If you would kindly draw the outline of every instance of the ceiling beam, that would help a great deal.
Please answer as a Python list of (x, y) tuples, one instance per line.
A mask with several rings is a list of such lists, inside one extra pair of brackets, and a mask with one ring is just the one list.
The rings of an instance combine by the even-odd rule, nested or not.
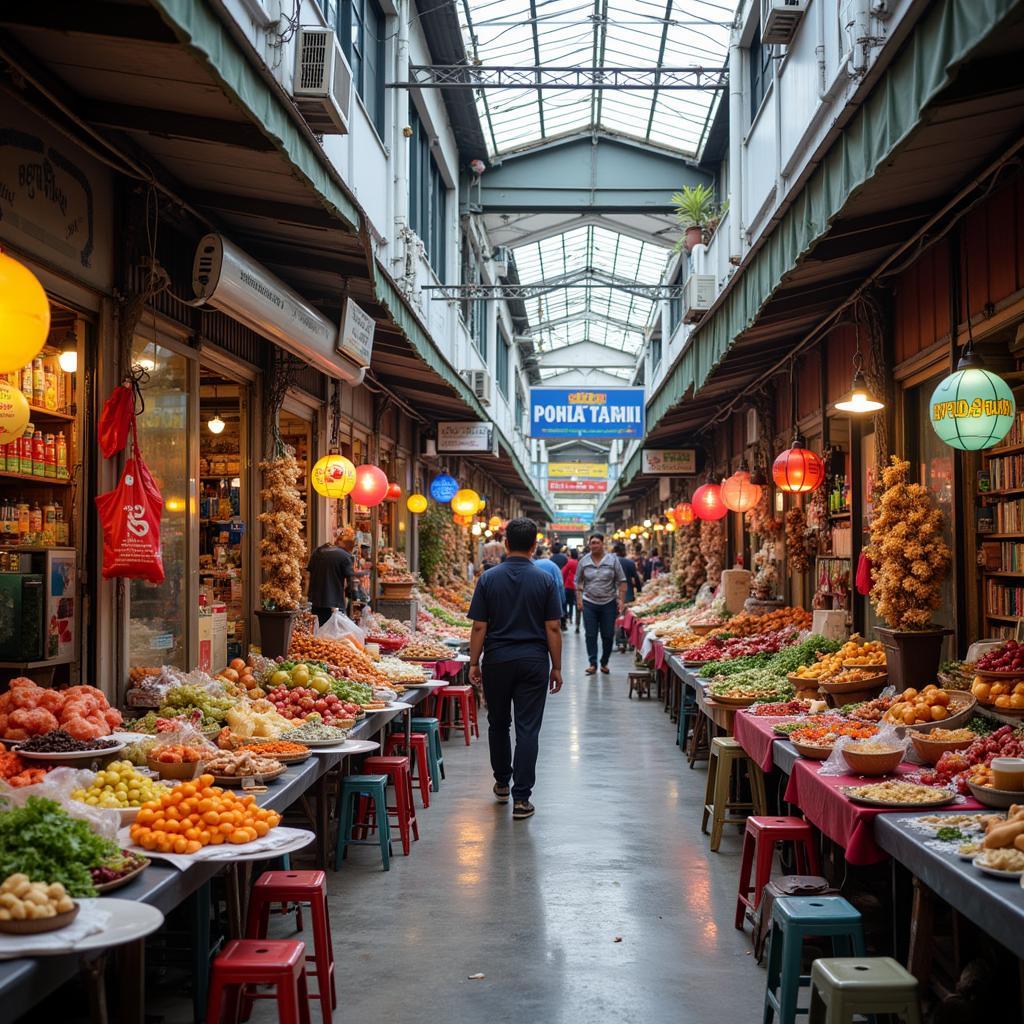
[(625, 321), (594, 311), (588, 311), (584, 313), (577, 313), (538, 322), (519, 332), (522, 336), (533, 336), (554, 328), (583, 320), (595, 321), (606, 324), (626, 332), (643, 334), (644, 328), (637, 324)]
[(38, 28), (53, 31), (163, 43), (176, 44), (178, 40), (174, 33), (153, 8), (147, 5), (133, 5), (92, 0), (85, 4), (80, 0), (48, 0), (42, 3), (0, 3), (0, 27)]
[[(587, 226), (598, 227), (661, 248), (670, 249), (675, 243), (675, 238), (668, 238), (659, 233), (650, 232), (620, 221), (610, 219), (603, 214), (584, 212), (543, 228), (524, 232), (518, 237), (502, 238), (505, 233), (517, 230), (515, 221), (501, 224), (488, 224), (490, 236), (501, 244), (508, 245), (514, 249), (551, 238)], [(678, 225), (673, 221), (665, 223), (664, 232), (676, 235), (679, 230)], [(522, 220), (535, 215), (535, 213), (524, 212)], [(645, 211), (647, 216), (659, 216), (656, 212)]]
[[(387, 82), (386, 89), (456, 89), (571, 90), (595, 92), (611, 89), (618, 91), (720, 91), (726, 88), (726, 68), (697, 66), (665, 68), (655, 67), (590, 67), (538, 65), (531, 66), (491, 65), (486, 66), (462, 64), (409, 65), (409, 81)], [(532, 7), (531, 18), (536, 31), (536, 12)], [(595, 18), (595, 32), (604, 23)], [(539, 60), (539, 53), (535, 48), (535, 55)]]
[(585, 371), (591, 367), (633, 369), (636, 362), (635, 356), (625, 351), (613, 349), (591, 339), (541, 353), (536, 360), (541, 369), (563, 368), (578, 369)]

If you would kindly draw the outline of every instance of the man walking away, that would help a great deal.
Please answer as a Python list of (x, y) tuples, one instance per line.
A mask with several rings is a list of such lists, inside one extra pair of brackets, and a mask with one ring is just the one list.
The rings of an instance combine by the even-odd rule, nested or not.
[[(575, 576), (578, 565), (578, 551), (574, 548), (569, 550), (567, 562), (562, 568), (562, 575), (564, 590), (564, 609), (562, 621), (562, 631), (567, 630), (567, 623), (572, 621), (576, 605)], [(578, 614), (576, 614), (576, 632), (579, 632), (580, 623)]]
[(576, 602), (578, 612), (582, 610), (589, 665), (585, 673), (592, 676), (597, 670), (598, 632), (601, 638), (601, 671), (605, 674), (609, 673), (608, 662), (613, 648), (616, 616), (622, 614), (626, 587), (625, 575), (619, 560), (613, 553), (606, 551), (603, 534), (595, 533), (588, 539), (589, 550), (579, 562), (576, 574)]
[(345, 528), (336, 535), (333, 543), (324, 543), (311, 554), (307, 569), (309, 575), (308, 598), (321, 626), (329, 619), (336, 608), (347, 611), (347, 602), (355, 598), (356, 582), (352, 552), (354, 545), (354, 532), (349, 528)]
[[(507, 803), (511, 792), (514, 819), (521, 820), (535, 813), (530, 798), (534, 784), (539, 735), (547, 692), (556, 693), (561, 689), (561, 576), (558, 586), (540, 564), (532, 561), (538, 529), (536, 522), (526, 517), (510, 520), (506, 530), (507, 559), (481, 575), (477, 583), (468, 614), (473, 621), (470, 644), (470, 681), (482, 685), (488, 708), (488, 742), (495, 781), (493, 792), (498, 803)], [(515, 751), (513, 755), (509, 731), (515, 710)], [(557, 575), (558, 569), (548, 560)]]
[(557, 589), (561, 589), (563, 585), (560, 568), (547, 555), (545, 549), (538, 546), (535, 553), (534, 564), (550, 576), (555, 583)]
[(502, 536), (499, 531), (483, 545), (483, 569), (485, 570), (501, 563), (504, 550), (504, 546), (502, 542)]
[[(631, 603), (635, 598), (636, 594), (642, 590), (642, 581), (636, 563), (626, 555), (626, 545), (619, 541), (614, 548), (614, 552), (622, 567), (626, 580), (625, 603)], [(623, 626), (618, 626), (616, 636), (616, 642), (620, 652), (625, 652), (628, 646), (625, 632)]]

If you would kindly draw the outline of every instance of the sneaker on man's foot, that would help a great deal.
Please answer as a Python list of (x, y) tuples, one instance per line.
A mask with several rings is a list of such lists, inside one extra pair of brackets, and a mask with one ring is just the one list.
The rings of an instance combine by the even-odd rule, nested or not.
[(503, 785), (498, 783), (494, 784), (493, 791), (496, 801), (501, 804), (507, 804), (510, 796), (510, 788), (507, 784)]
[(533, 815), (535, 811), (534, 807), (528, 800), (514, 801), (513, 812), (513, 819), (518, 820), (524, 819)]

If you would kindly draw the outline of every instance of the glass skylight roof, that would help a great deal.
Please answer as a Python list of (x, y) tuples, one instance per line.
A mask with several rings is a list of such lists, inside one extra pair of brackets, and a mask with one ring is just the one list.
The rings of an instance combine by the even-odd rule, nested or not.
[[(485, 66), (622, 67), (642, 68), (699, 66), (710, 69), (724, 68), (735, 3), (704, 0), (598, 0), (588, 6), (576, 0), (461, 0), (460, 14), (468, 58)], [(703, 90), (479, 90), (476, 102), (492, 154), (514, 150), (558, 136), (599, 128), (695, 155), (704, 136), (715, 93)]]

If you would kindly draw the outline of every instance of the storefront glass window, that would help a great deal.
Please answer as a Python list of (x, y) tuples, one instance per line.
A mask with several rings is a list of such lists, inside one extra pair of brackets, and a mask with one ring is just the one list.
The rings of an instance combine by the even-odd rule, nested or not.
[(139, 446), (165, 500), (161, 525), (161, 542), (165, 579), (160, 585), (134, 579), (129, 582), (128, 663), (130, 667), (167, 664), (187, 668), (188, 632), (187, 583), (189, 579), (188, 528), (191, 497), (189, 486), (189, 360), (151, 341), (136, 338), (131, 362), (144, 368), (150, 377), (144, 388), (145, 409), (138, 419)]

